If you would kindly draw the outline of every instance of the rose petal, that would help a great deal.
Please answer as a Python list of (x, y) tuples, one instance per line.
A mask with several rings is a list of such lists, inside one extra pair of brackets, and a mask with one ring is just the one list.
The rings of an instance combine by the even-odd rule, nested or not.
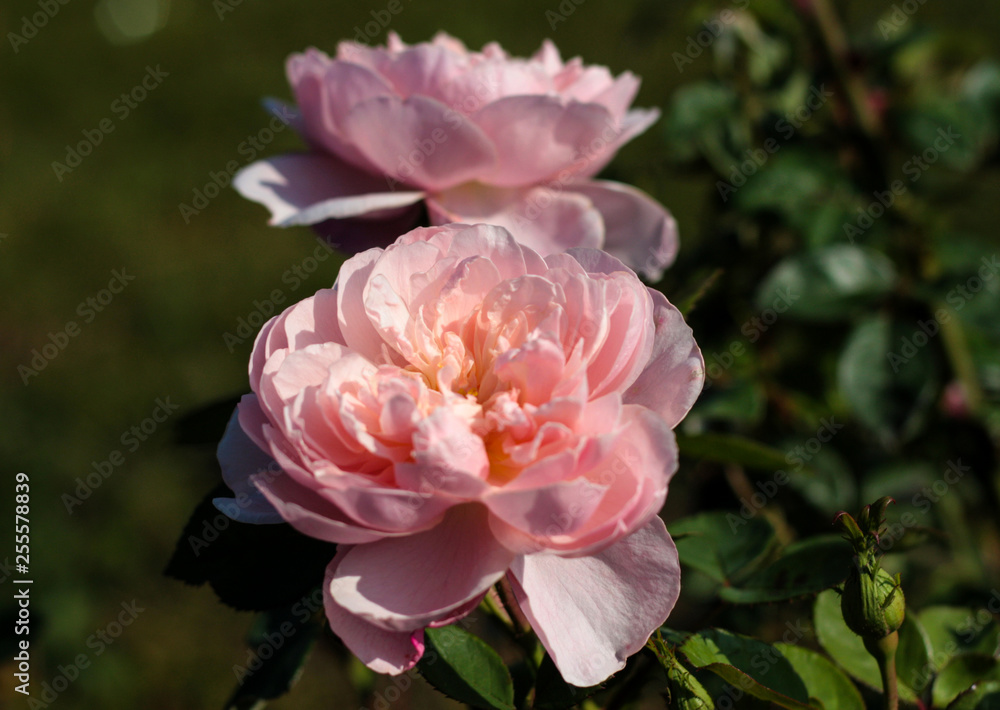
[(645, 406), (660, 414), (672, 429), (685, 417), (705, 385), (705, 366), (702, 354), (694, 339), (692, 330), (685, 322), (680, 312), (670, 304), (662, 293), (649, 289), (654, 303), (653, 316), (656, 329), (652, 353), (645, 369), (625, 393), (624, 402)]
[(432, 98), (413, 96), (405, 100), (392, 97), (378, 97), (364, 101), (353, 107), (343, 122), (345, 136), (369, 160), (394, 181), (434, 191), (446, 189), (471, 179), (491, 168), (496, 160), (496, 152), (486, 135), (470, 121)]
[(607, 126), (615, 123), (609, 110), (599, 104), (572, 102), (566, 103), (555, 95), (531, 95), (509, 96), (490, 103), (471, 117), (490, 139), (495, 147), (498, 159), (496, 168), (478, 177), (480, 182), (503, 187), (525, 186), (541, 182), (572, 166), (581, 156), (585, 155)]
[(234, 409), (217, 449), (217, 457), (221, 467), (223, 480), (235, 494), (234, 498), (213, 498), (214, 506), (232, 519), (251, 524), (267, 524), (284, 522), (282, 516), (250, 480), (253, 475), (262, 471), (275, 471), (279, 469), (273, 458), (250, 439), (239, 424), (238, 411)]
[(566, 681), (580, 687), (596, 685), (623, 668), (628, 657), (641, 649), (653, 631), (665, 621), (678, 598), (680, 587), (680, 569), (676, 549), (662, 521), (656, 517), (644, 527), (600, 553), (587, 557), (569, 559), (543, 554), (516, 558), (511, 569), (512, 584), (520, 607)]
[(410, 631), (422, 628), (447, 616), (459, 607), (482, 594), (506, 572), (513, 555), (495, 541), (489, 529), (486, 510), (479, 505), (470, 504), (452, 508), (442, 522), (433, 529), (407, 537), (388, 539), (352, 548), (341, 560), (329, 588), (336, 601), (349, 611), (387, 630)]
[(454, 222), (475, 223), (479, 222), (500, 226), (516, 235), (518, 242), (543, 256), (559, 253), (573, 247), (600, 247), (603, 240), (604, 225), (600, 213), (588, 199), (574, 191), (563, 191), (542, 187), (523, 189), (490, 188), (486, 186), (471, 184), (429, 196), (427, 202), (432, 224), (443, 224)]
[(270, 224), (283, 227), (314, 224), (330, 218), (344, 218), (403, 207), (419, 202), (424, 198), (424, 193), (417, 191), (386, 192), (386, 181), (333, 158), (315, 154), (288, 154), (252, 163), (234, 176), (233, 185), (242, 196), (262, 204), (271, 211)]
[(572, 190), (587, 197), (601, 214), (605, 228), (603, 249), (652, 281), (660, 280), (664, 269), (674, 261), (678, 247), (677, 225), (671, 214), (660, 204), (641, 191), (623, 184), (609, 181), (591, 181), (572, 185)]
[(333, 560), (327, 567), (323, 586), (324, 606), (330, 628), (359, 659), (375, 672), (396, 675), (413, 667), (424, 654), (423, 630), (401, 632), (389, 631), (376, 626), (351, 613), (339, 604), (332, 590), (336, 570), (351, 548), (339, 547)]

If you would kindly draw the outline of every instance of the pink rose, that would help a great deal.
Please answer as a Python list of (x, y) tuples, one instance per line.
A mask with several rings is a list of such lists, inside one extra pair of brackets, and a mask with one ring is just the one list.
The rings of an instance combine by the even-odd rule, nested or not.
[[(506, 575), (526, 616), (568, 683), (594, 685), (623, 667), (673, 609), (679, 590), (678, 553), (658, 516), (678, 459), (672, 428), (684, 417), (703, 386), (705, 362), (679, 312), (618, 260), (598, 250), (582, 249), (543, 258), (497, 226), (452, 225), (413, 230), (385, 249), (373, 248), (346, 261), (333, 289), (322, 290), (268, 321), (257, 338), (250, 366), (251, 393), (243, 399), (219, 449), (225, 479), (238, 495), (261, 493), (238, 514), (249, 522), (287, 521), (303, 533), (340, 544), (325, 579), (325, 606), (331, 628), (355, 654), (376, 671), (399, 674), (420, 659), (424, 627), (451, 623), (473, 609), (492, 585)], [(258, 473), (272, 456), (284, 474)], [(218, 501), (227, 513), (237, 506)]]
[(640, 81), (627, 71), (615, 79), (604, 66), (584, 66), (578, 58), (564, 63), (554, 45), (547, 40), (532, 59), (511, 58), (494, 42), (476, 53), (442, 32), (431, 42), (407, 46), (392, 32), (386, 48), (341, 42), (335, 60), (314, 48), (289, 58), (287, 71), (298, 105), (298, 114), (274, 104), (308, 141), (312, 152), (284, 155), (250, 164), (233, 181), (239, 193), (270, 208), (274, 226), (317, 225), (318, 231), (349, 252), (387, 243), (415, 224), (425, 203), (433, 225), (457, 222), (498, 224), (512, 230), (523, 243), (544, 256), (575, 247), (602, 248), (655, 281), (673, 260), (678, 246), (675, 221), (665, 209), (646, 194), (622, 183), (591, 180), (626, 142), (647, 129), (659, 116), (657, 109), (629, 110)]

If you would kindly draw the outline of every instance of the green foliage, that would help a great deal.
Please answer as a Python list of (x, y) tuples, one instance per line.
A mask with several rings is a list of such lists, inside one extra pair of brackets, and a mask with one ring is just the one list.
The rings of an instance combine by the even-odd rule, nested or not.
[(425, 630), (426, 651), (418, 666), (423, 677), (445, 695), (478, 708), (489, 710), (513, 710), (514, 692), (513, 682), (505, 664), (495, 651), (475, 636), (455, 625)]

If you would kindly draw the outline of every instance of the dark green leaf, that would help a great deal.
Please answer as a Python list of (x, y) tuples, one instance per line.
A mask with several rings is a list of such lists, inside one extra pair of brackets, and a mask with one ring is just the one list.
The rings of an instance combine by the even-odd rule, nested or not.
[(787, 466), (784, 452), (739, 435), (708, 433), (709, 434), (691, 435), (676, 434), (677, 441), (681, 454), (694, 458), (725, 463), (734, 463), (756, 469), (771, 471)]
[(810, 698), (821, 701), (823, 707), (838, 710), (865, 710), (865, 706), (859, 691), (845, 674), (824, 656), (814, 651), (792, 644), (778, 643), (774, 645), (789, 663), (804, 683)]
[(858, 420), (877, 432), (886, 444), (912, 438), (920, 431), (939, 388), (937, 368), (933, 354), (928, 347), (916, 348), (911, 341), (917, 326), (893, 322), (884, 317), (873, 317), (859, 324), (852, 333), (840, 357), (837, 376), (840, 389)]
[(579, 704), (599, 690), (600, 686), (581, 688), (566, 683), (559, 672), (551, 658), (546, 654), (538, 668), (534, 706), (535, 710), (564, 710)]
[(780, 558), (770, 565), (755, 572), (737, 585), (720, 589), (720, 597), (733, 603), (750, 604), (777, 601), (818, 593), (843, 581), (850, 570), (852, 550), (840, 537), (831, 535), (814, 537), (794, 543), (786, 548)]
[(933, 701), (935, 706), (943, 708), (974, 684), (985, 681), (995, 682), (1000, 681), (1000, 660), (988, 654), (972, 653), (963, 653), (953, 657), (941, 670), (934, 682), (933, 689)]
[(948, 706), (947, 710), (1000, 710), (1000, 682), (986, 682), (977, 684), (975, 688), (971, 688), (963, 692)]
[(932, 648), (930, 640), (917, 615), (912, 613), (907, 613), (903, 626), (900, 630), (899, 641), (896, 657), (897, 676), (918, 694), (922, 694), (932, 678), (931, 669)]
[(835, 244), (801, 254), (786, 257), (765, 278), (756, 297), (757, 307), (763, 310), (772, 309), (781, 316), (821, 322), (843, 320), (862, 312), (891, 290), (896, 279), (895, 270), (890, 260), (880, 253), (873, 250), (847, 244)]
[(736, 423), (753, 424), (759, 423), (765, 414), (766, 400), (766, 393), (762, 383), (749, 379), (739, 379), (726, 386), (714, 386), (703, 392), (689, 416), (689, 421), (702, 420), (712, 421), (717, 420)]
[(261, 614), (258, 618), (250, 635), (249, 644), (252, 654), (244, 664), (235, 664), (233, 669), (239, 681), (239, 685), (226, 705), (227, 710), (243, 710), (260, 706), (261, 701), (277, 698), (287, 693), (297, 679), (322, 626), (319, 615), (310, 610), (322, 607), (321, 594), (315, 593), (306, 596), (291, 606)]
[(263, 611), (294, 603), (321, 583), (327, 566), (335, 554), (336, 546), (301, 534), (286, 524), (254, 525), (234, 521), (217, 509), (211, 502), (215, 497), (232, 497), (232, 492), (221, 483), (199, 503), (183, 530), (165, 571), (166, 575), (192, 585), (210, 584), (222, 602), (238, 610)]
[(932, 649), (932, 659), (934, 663), (934, 670), (938, 670), (957, 654), (967, 652), (975, 652), (993, 654), (997, 647), (1000, 627), (986, 609), (976, 610), (958, 607), (942, 606), (932, 606), (921, 611), (919, 618), (928, 636)]
[(728, 584), (753, 570), (772, 552), (777, 544), (773, 527), (764, 518), (751, 516), (745, 517), (735, 513), (712, 512), (686, 518), (671, 524), (670, 531), (675, 540), (681, 562), (706, 574), (721, 584)]
[(805, 685), (786, 658), (774, 647), (761, 641), (722, 630), (710, 630), (694, 634), (678, 649), (694, 667), (713, 672), (730, 684), (743, 690), (751, 696), (775, 703), (784, 708), (804, 709), (818, 707), (809, 703), (809, 697)]
[(501, 710), (513, 710), (514, 690), (511, 676), (502, 660), (495, 651), (477, 637), (454, 625), (440, 628), (429, 628), (425, 630), (426, 649), (418, 667), (424, 678), (445, 695), (478, 708)]

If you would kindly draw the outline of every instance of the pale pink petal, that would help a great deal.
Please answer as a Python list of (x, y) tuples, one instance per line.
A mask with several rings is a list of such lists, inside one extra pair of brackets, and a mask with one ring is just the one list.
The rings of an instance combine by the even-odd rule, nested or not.
[(606, 126), (614, 124), (614, 119), (605, 107), (595, 104), (572, 102), (566, 104), (555, 96), (538, 94), (506, 97), (490, 103), (471, 117), (489, 137), (496, 149), (498, 160), (496, 168), (477, 177), (480, 182), (503, 187), (513, 187), (531, 185), (554, 177), (561, 171), (570, 167), (591, 149), (592, 142), (599, 139)]
[(333, 158), (315, 154), (287, 154), (252, 163), (234, 176), (233, 185), (244, 197), (262, 204), (271, 211), (270, 224), (283, 227), (313, 224), (327, 219), (350, 217), (408, 206), (424, 199), (424, 193), (417, 191), (387, 192), (386, 181)]
[(365, 308), (363, 295), (370, 275), (384, 250), (375, 248), (358, 254), (347, 260), (340, 269), (335, 287), (338, 295), (337, 306), (337, 316), (341, 332), (348, 347), (364, 356), (370, 361), (377, 364), (394, 361), (387, 344), (381, 337), (369, 318)]
[(522, 554), (547, 549), (553, 541), (571, 542), (573, 533), (588, 522), (601, 501), (605, 488), (584, 478), (566, 480), (533, 489), (516, 489), (500, 488), (483, 500), (497, 520), (491, 522), (492, 528), (506, 547)]
[(702, 354), (694, 339), (692, 330), (685, 322), (680, 312), (670, 304), (662, 293), (650, 289), (654, 306), (653, 315), (656, 331), (652, 353), (644, 371), (625, 393), (624, 402), (645, 406), (661, 415), (672, 429), (686, 416), (703, 388), (705, 378), (705, 366)]
[(243, 430), (239, 423), (237, 411), (235, 409), (217, 449), (217, 457), (220, 464), (224, 482), (235, 494), (234, 498), (213, 498), (214, 506), (231, 518), (245, 523), (260, 524), (278, 523), (283, 521), (282, 517), (252, 483), (251, 477), (259, 472), (278, 471), (278, 466), (272, 457), (253, 442)]
[(582, 687), (596, 685), (624, 667), (627, 658), (641, 649), (653, 631), (665, 621), (677, 600), (680, 588), (680, 569), (676, 549), (662, 521), (655, 517), (648, 524), (604, 551), (588, 557), (566, 559), (543, 553), (516, 558), (511, 571), (518, 603), (565, 680), (571, 684)]
[(545, 70), (553, 76), (562, 70), (563, 64), (559, 51), (553, 42), (548, 39), (544, 39), (540, 48), (533, 57), (534, 60), (540, 62)]
[(326, 541), (342, 544), (370, 543), (392, 535), (385, 532), (372, 530), (358, 525), (336, 507), (313, 490), (298, 483), (285, 473), (274, 474), (269, 472), (255, 477), (254, 484), (280, 515), (283, 520), (305, 535)]
[(634, 109), (627, 112), (621, 121), (605, 125), (599, 139), (592, 142), (587, 152), (574, 167), (576, 178), (592, 177), (598, 173), (607, 165), (621, 147), (645, 131), (658, 120), (660, 113), (658, 109)]
[(550, 548), (566, 555), (579, 556), (591, 554), (610, 545), (643, 525), (660, 510), (666, 497), (669, 480), (677, 470), (678, 456), (674, 435), (661, 418), (645, 408), (626, 404), (622, 409), (619, 433), (604, 459), (584, 474), (588, 480), (605, 488), (605, 492), (586, 524), (577, 528), (567, 540), (552, 540)]
[(664, 269), (672, 263), (677, 253), (678, 243), (677, 225), (673, 217), (664, 207), (640, 190), (620, 183), (605, 181), (592, 181), (573, 184), (572, 190), (587, 197), (602, 215), (605, 229), (603, 249), (652, 281), (660, 280)]
[(616, 119), (620, 121), (625, 117), (638, 91), (640, 84), (640, 79), (630, 72), (626, 71), (616, 78), (611, 85), (605, 87), (589, 99), (608, 108)]
[(411, 668), (418, 662), (424, 651), (423, 630), (401, 632), (389, 631), (373, 625), (343, 608), (331, 590), (338, 566), (350, 548), (341, 546), (327, 568), (323, 586), (325, 612), (332, 632), (364, 663), (375, 672), (393, 675), (397, 675)]
[(427, 197), (427, 204), (432, 223), (443, 224), (454, 222), (493, 224), (504, 228), (516, 236), (518, 242), (543, 256), (558, 253), (573, 247), (601, 247), (604, 228), (601, 216), (589, 199), (573, 191), (554, 190), (546, 187), (522, 189), (491, 188), (479, 185), (467, 185)]
[(413, 96), (405, 100), (392, 97), (378, 97), (364, 101), (353, 107), (343, 122), (345, 136), (370, 161), (394, 181), (434, 191), (445, 189), (475, 178), (492, 167), (496, 161), (496, 152), (488, 137), (475, 125), (437, 100), (421, 96)]
[(387, 630), (412, 631), (449, 616), (456, 610), (481, 595), (506, 572), (514, 556), (494, 540), (488, 525), (486, 509), (476, 504), (454, 507), (439, 525), (428, 531), (401, 538), (388, 539), (352, 548), (341, 560), (329, 587), (336, 601), (347, 610)]

